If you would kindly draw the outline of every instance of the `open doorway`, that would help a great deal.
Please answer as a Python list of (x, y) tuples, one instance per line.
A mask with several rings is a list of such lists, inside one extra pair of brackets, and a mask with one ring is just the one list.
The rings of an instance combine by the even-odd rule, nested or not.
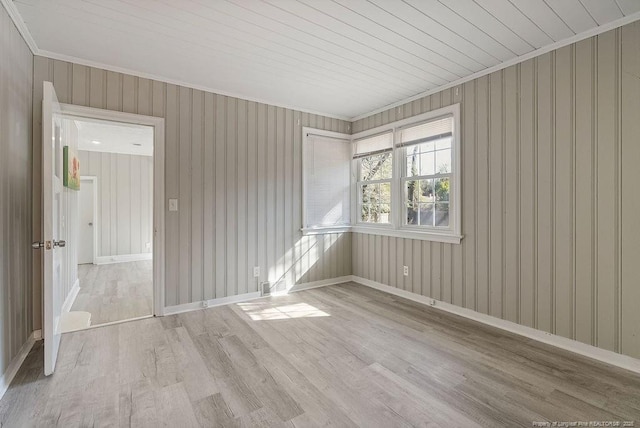
[(162, 242), (156, 242), (158, 227), (163, 224), (162, 201), (163, 190), (158, 163), (163, 162), (163, 147), (157, 147), (163, 140), (163, 119), (68, 105), (62, 105), (63, 119), (74, 133), (75, 158), (79, 165), (79, 184), (75, 213), (69, 216), (69, 228), (74, 229), (75, 241), (71, 246), (75, 250), (68, 253), (77, 271), (77, 287), (61, 319), (61, 333), (162, 314), (162, 292), (163, 276), (159, 267), (164, 254)]
[(79, 192), (78, 235), (78, 269), (79, 291), (70, 312), (86, 314), (75, 318), (92, 326), (134, 319), (153, 315), (153, 263), (152, 259), (153, 223), (153, 128), (149, 126), (84, 118), (72, 118), (78, 130), (78, 156), (81, 174), (81, 184)]

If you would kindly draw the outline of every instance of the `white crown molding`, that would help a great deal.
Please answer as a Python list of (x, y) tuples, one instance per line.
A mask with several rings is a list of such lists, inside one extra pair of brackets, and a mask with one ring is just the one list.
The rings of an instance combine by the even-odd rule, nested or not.
[(38, 50), (37, 55), (48, 58), (106, 70), (161, 82), (225, 96), (244, 100), (307, 113), (347, 121), (349, 121), (349, 117), (306, 109), (299, 106), (283, 104), (263, 99), (248, 96), (205, 86), (197, 85), (183, 81), (169, 78), (158, 75), (106, 64), (73, 56), (66, 55), (44, 50)]
[(114, 66), (77, 57), (39, 49), (12, 0), (0, 0), (25, 41), (34, 55), (78, 64), (82, 65), (130, 75), (202, 91), (249, 101), (302, 112), (347, 121), (351, 119), (347, 116), (339, 115), (307, 109), (299, 106), (279, 103), (268, 100), (253, 97), (205, 86), (192, 84), (184, 81), (168, 78), (163, 76), (126, 68)]
[(73, 56), (66, 55), (39, 49), (12, 0), (0, 0), (22, 36), (34, 55), (78, 64), (126, 74), (212, 93), (274, 106), (351, 122), (351, 123), (373, 115), (462, 84), (478, 78), (520, 63), (560, 48), (600, 34), (636, 21), (640, 20), (640, 11), (577, 34), (571, 37), (543, 47), (454, 81), (362, 114), (352, 117), (311, 110), (297, 106), (277, 103), (271, 101), (239, 94), (168, 78), (162, 76), (121, 67), (114, 66)]
[(540, 48), (523, 55), (522, 55), (449, 83), (384, 106), (371, 111), (367, 113), (356, 116), (349, 119), (352, 123), (390, 109), (395, 108), (416, 100), (465, 83), (492, 73), (523, 62), (560, 48), (600, 34), (631, 23), (640, 20), (640, 11), (591, 29), (577, 34), (571, 37)]
[(38, 48), (35, 42), (22, 18), (12, 0), (0, 0), (0, 2), (4, 7), (11, 19), (31, 51), (34, 55), (38, 54)]

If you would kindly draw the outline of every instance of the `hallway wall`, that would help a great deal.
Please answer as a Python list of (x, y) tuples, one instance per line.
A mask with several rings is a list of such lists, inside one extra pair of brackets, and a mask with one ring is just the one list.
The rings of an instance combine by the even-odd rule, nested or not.
[(97, 225), (97, 257), (106, 257), (124, 255), (138, 255), (152, 252), (153, 210), (153, 156), (147, 156), (79, 150), (79, 157), (82, 176), (97, 176)]

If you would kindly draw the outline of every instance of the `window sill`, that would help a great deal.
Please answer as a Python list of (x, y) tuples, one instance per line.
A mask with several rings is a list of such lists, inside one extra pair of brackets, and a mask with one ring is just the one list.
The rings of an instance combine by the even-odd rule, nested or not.
[(355, 226), (350, 228), (352, 232), (404, 238), (410, 239), (430, 241), (455, 244), (459, 244), (463, 238), (463, 235), (459, 235), (451, 232), (443, 233), (427, 231), (400, 229), (365, 226)]
[(312, 235), (328, 234), (335, 233), (339, 233), (350, 232), (353, 228), (350, 226), (345, 226), (328, 226), (324, 227), (302, 228), (301, 231), (303, 236)]

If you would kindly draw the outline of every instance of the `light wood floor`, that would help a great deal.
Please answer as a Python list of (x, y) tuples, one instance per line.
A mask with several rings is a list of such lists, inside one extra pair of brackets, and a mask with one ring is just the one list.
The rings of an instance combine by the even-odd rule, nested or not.
[(356, 284), (346, 284), (299, 292), (292, 295), (103, 327), (63, 335), (56, 373), (47, 379), (42, 375), (42, 345), (35, 346), (0, 405), (0, 425), (10, 427), (35, 426), (168, 426), (172, 427), (211, 426), (354, 426), (373, 427), (418, 426), (465, 427), (532, 426), (532, 421), (633, 421), (640, 425), (640, 376)]
[(71, 309), (73, 311), (85, 311), (91, 313), (91, 325), (95, 325), (141, 317), (152, 314), (153, 296), (153, 285), (152, 260), (109, 264), (100, 265), (86, 264), (78, 265), (78, 275), (81, 288)]

